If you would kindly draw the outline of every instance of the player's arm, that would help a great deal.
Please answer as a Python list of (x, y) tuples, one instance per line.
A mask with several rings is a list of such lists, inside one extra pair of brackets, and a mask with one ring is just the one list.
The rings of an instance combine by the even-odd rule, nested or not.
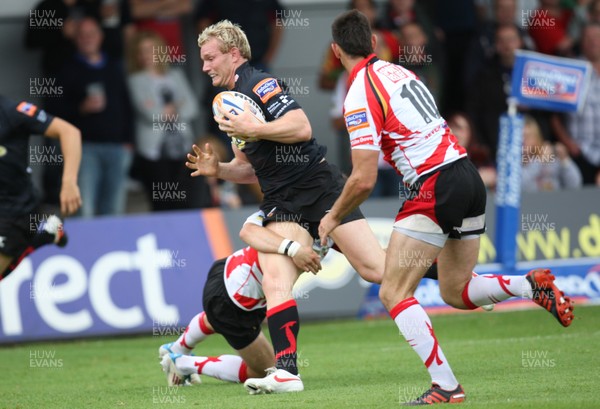
[(216, 177), (236, 183), (245, 184), (257, 183), (258, 182), (253, 169), (246, 156), (237, 148), (233, 145), (233, 149), (235, 157), (229, 162), (220, 162), (209, 143), (205, 143), (204, 150), (195, 144), (191, 147), (196, 155), (188, 154), (187, 159), (186, 166), (195, 171), (190, 175), (194, 177), (199, 176)]
[(245, 184), (258, 183), (258, 179), (256, 176), (253, 168), (246, 156), (241, 150), (234, 145), (232, 147), (234, 154), (234, 158), (229, 162), (219, 162), (218, 167), (217, 176), (219, 178), (237, 183)]
[(66, 121), (58, 117), (54, 117), (45, 132), (45, 136), (59, 139), (64, 160), (62, 180), (60, 196), (61, 208), (61, 212), (65, 215), (69, 215), (75, 213), (81, 205), (81, 198), (79, 189), (77, 183), (77, 178), (81, 160), (82, 150), (81, 134), (78, 128)]
[(220, 118), (216, 116), (214, 118), (219, 125), (220, 130), (227, 133), (229, 137), (235, 137), (241, 139), (254, 138), (279, 142), (289, 144), (308, 141), (312, 138), (312, 129), (309, 121), (306, 115), (302, 109), (298, 109), (290, 110), (277, 119), (269, 122), (261, 123), (256, 122), (250, 112), (250, 106), (246, 103), (244, 111), (240, 115), (235, 115), (220, 109), (219, 110), (223, 117)]
[(220, 110), (224, 118), (215, 118), (221, 130), (232, 136), (240, 139), (255, 138), (289, 144), (309, 141), (312, 137), (312, 130), (309, 120), (300, 106), (291, 95), (284, 91), (283, 87), (277, 79), (268, 77), (261, 80), (252, 88), (252, 96), (262, 110), (267, 119), (266, 123), (258, 122), (250, 112), (250, 106), (246, 102), (244, 111), (239, 116)]
[(378, 162), (379, 152), (375, 150), (352, 149), (352, 158), (353, 168), (341, 194), (334, 204), (328, 215), (332, 219), (339, 222), (368, 198), (376, 183), (378, 170), (377, 166)]
[(306, 115), (302, 109), (296, 109), (287, 112), (281, 117), (273, 121), (264, 123), (256, 124), (258, 125), (255, 131), (255, 137), (260, 139), (273, 141), (283, 143), (290, 144), (309, 141), (312, 137), (312, 129), (309, 121)]
[(309, 271), (316, 274), (321, 268), (320, 258), (318, 254), (313, 251), (312, 246), (303, 244), (296, 241), (290, 240), (269, 229), (263, 227), (262, 222), (264, 215), (263, 211), (259, 211), (250, 216), (244, 224), (239, 234), (240, 238), (251, 247), (260, 252), (265, 253), (275, 253), (285, 255), (291, 257), (295, 265), (302, 271)]

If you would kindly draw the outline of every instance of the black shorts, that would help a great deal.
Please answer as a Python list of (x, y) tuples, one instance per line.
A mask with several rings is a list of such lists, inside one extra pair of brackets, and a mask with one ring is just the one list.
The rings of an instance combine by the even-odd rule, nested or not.
[(37, 231), (37, 224), (31, 222), (30, 214), (26, 214), (21, 216), (9, 218), (4, 218), (0, 217), (0, 253), (4, 254), (12, 258), (19, 257), (30, 246), (31, 242)]
[[(265, 198), (260, 208), (266, 215), (263, 221), (264, 225), (270, 222), (295, 222), (307, 230), (313, 238), (318, 239), (318, 228), (320, 221), (331, 208), (343, 190), (345, 179), (340, 170), (335, 166), (323, 161), (301, 179), (292, 185), (288, 186)], [(341, 224), (365, 218), (358, 207), (342, 220)]]
[(411, 186), (409, 196), (402, 206), (396, 218), (395, 227), (426, 234), (447, 234), (449, 238), (459, 239), (463, 236), (481, 234), (485, 232), (485, 213), (487, 194), (484, 184), (476, 168), (469, 159), (463, 158), (444, 166), (432, 173), (424, 176)]
[(203, 293), (203, 303), (204, 311), (209, 322), (216, 332), (222, 335), (226, 340), (234, 349), (239, 350), (244, 348), (251, 344), (259, 335), (261, 331), (261, 325), (266, 316), (266, 308), (257, 309), (250, 311), (246, 311), (238, 307), (230, 298), (225, 287), (224, 278), (225, 259), (221, 259), (214, 262), (208, 274)]

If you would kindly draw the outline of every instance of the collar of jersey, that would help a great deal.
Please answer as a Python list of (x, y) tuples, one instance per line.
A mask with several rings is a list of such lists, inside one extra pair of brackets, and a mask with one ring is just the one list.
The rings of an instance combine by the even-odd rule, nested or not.
[(355, 66), (350, 73), (347, 84), (349, 88), (351, 84), (352, 84), (358, 73), (362, 68), (366, 67), (369, 63), (373, 63), (378, 60), (377, 59), (376, 55), (373, 53), (366, 57), (357, 64)]
[(240, 73), (245, 69), (249, 67), (250, 67), (249, 61), (245, 61), (243, 64), (238, 67), (235, 71), (236, 77), (234, 87), (234, 90), (237, 85), (237, 82), (240, 76)]

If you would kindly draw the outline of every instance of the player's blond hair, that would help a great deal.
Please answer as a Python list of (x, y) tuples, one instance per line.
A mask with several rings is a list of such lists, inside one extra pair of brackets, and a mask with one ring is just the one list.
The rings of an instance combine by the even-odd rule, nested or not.
[(222, 20), (206, 28), (200, 34), (198, 40), (198, 46), (200, 47), (212, 38), (217, 38), (220, 42), (219, 50), (224, 53), (228, 52), (233, 48), (239, 49), (241, 56), (247, 60), (251, 60), (251, 49), (246, 35), (239, 25), (235, 24), (228, 20)]

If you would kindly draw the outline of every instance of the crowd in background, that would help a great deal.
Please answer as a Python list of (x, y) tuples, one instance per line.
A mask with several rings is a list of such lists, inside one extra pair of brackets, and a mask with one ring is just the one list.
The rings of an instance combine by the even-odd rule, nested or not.
[[(196, 33), (215, 22), (226, 18), (243, 26), (252, 48), (252, 65), (269, 71), (280, 44), (285, 31), (276, 19), (286, 18), (279, 0), (250, 1), (242, 0), (45, 0), (36, 5), (36, 11), (53, 10), (53, 16), (64, 20), (60, 28), (28, 27), (23, 40), (27, 49), (41, 50), (40, 67), (43, 76), (56, 78), (64, 93), (62, 98), (43, 98), (45, 109), (73, 123), (82, 130), (83, 152), (79, 181), (83, 198), (82, 217), (124, 213), (131, 179), (144, 189), (152, 211), (219, 206), (233, 207), (260, 202), (261, 194), (257, 185), (237, 186), (208, 178), (191, 178), (183, 161), (192, 143), (212, 142), (223, 161), (232, 156), (228, 138), (216, 129), (209, 106), (217, 90), (207, 85), (202, 96), (193, 93), (190, 76), (203, 74), (184, 69), (187, 52), (184, 32)], [(383, 2), (351, 0), (347, 7), (359, 9), (368, 16), (378, 40), (377, 56), (413, 70), (429, 88), (448, 124), (479, 169), (486, 186), (493, 191), (496, 182), (495, 161), (500, 117), (506, 110), (516, 49), (526, 49), (553, 55), (585, 59), (594, 66), (587, 98), (581, 112), (568, 114), (519, 108), (525, 116), (523, 147), (523, 190), (528, 191), (567, 189), (600, 184), (600, 0), (391, 0)], [(331, 133), (339, 133), (339, 165), (346, 174), (351, 170), (350, 151), (342, 113), (347, 78), (338, 60), (326, 48), (318, 75), (318, 87), (331, 92)], [(373, 196), (398, 196), (402, 183), (394, 171), (381, 159), (379, 177)], [(44, 173), (45, 202), (57, 202), (61, 170), (49, 166)], [(202, 115), (207, 129), (192, 129), (192, 124)]]

